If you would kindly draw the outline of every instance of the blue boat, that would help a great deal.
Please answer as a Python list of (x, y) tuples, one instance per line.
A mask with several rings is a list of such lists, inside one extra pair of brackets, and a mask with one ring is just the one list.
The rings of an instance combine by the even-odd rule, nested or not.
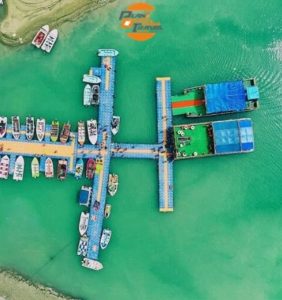
[(75, 170), (75, 175), (74, 175), (76, 179), (80, 179), (82, 177), (84, 168), (84, 163), (82, 159), (81, 158), (77, 160)]
[(82, 205), (86, 206), (88, 207), (89, 205), (92, 193), (92, 188), (87, 186), (82, 186), (79, 194), (79, 204)]

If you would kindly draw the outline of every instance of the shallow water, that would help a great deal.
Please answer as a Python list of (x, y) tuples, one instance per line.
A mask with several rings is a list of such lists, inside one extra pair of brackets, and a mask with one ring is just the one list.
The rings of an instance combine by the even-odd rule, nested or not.
[[(111, 163), (112, 170), (120, 175), (120, 187), (117, 195), (109, 200), (112, 204), (112, 215), (106, 223), (113, 231), (112, 241), (106, 251), (101, 251), (100, 258), (105, 267), (102, 272), (96, 273), (80, 267), (80, 258), (75, 255), (78, 239), (78, 221), (81, 209), (75, 201), (80, 187), (87, 180), (77, 181), (70, 177), (63, 183), (43, 178), (32, 180), (28, 160), (24, 182), (17, 183), (10, 179), (0, 183), (0, 230), (1, 234), (0, 265), (15, 269), (32, 279), (51, 286), (71, 295), (85, 299), (178, 299), (282, 299), (281, 186), (281, 107), (282, 85), (281, 68), (282, 52), (281, 1), (229, 1), (225, 6), (218, 0), (212, 2), (201, 0), (196, 3), (179, 0), (177, 6), (170, 1), (150, 1), (156, 8), (153, 18), (162, 23), (163, 30), (150, 41), (140, 43), (128, 39), (119, 27), (118, 15), (126, 6), (120, 2), (92, 13), (78, 22), (61, 27), (60, 39), (51, 55), (45, 55), (29, 45), (10, 50), (0, 45), (0, 65), (1, 115), (19, 114), (23, 119), (26, 115), (43, 116), (49, 121), (55, 118), (75, 124), (78, 120), (91, 118), (97, 112), (82, 106), (82, 74), (100, 63), (96, 53), (97, 48), (116, 48), (120, 53), (117, 63), (117, 77), (115, 113), (120, 115), (122, 120), (120, 131), (115, 140), (119, 142), (152, 143), (156, 141), (156, 103), (154, 85), (156, 76), (172, 76), (172, 93), (180, 93), (183, 88), (210, 82), (256, 76), (261, 91), (261, 108), (256, 112), (229, 116), (234, 117), (248, 116), (254, 120), (256, 151), (251, 154), (175, 162), (175, 213), (162, 215), (158, 211), (157, 167), (155, 161), (113, 159)], [(184, 122), (183, 117), (174, 122)]]

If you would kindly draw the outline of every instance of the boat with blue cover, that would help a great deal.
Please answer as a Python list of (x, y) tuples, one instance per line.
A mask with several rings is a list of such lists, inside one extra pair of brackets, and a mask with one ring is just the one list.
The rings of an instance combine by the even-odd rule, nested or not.
[(79, 194), (79, 204), (82, 205), (87, 206), (88, 208), (92, 194), (92, 187), (84, 186), (82, 186)]

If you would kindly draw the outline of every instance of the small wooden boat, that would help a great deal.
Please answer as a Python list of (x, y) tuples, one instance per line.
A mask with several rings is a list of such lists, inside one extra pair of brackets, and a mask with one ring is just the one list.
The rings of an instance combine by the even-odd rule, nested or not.
[(97, 128), (97, 121), (92, 119), (90, 120), (88, 120), (87, 123), (88, 137), (91, 144), (95, 145), (97, 141), (97, 135), (98, 137)]
[(120, 117), (118, 116), (113, 116), (113, 118), (111, 124), (111, 130), (114, 136), (115, 135), (118, 133), (120, 124)]
[(34, 178), (38, 178), (39, 176), (39, 162), (37, 158), (35, 157), (34, 157), (31, 164), (32, 177)]
[(13, 179), (17, 181), (21, 181), (23, 180), (24, 172), (24, 160), (23, 156), (20, 156), (16, 159), (15, 164), (13, 178)]
[(45, 162), (45, 174), (46, 178), (50, 178), (54, 177), (54, 171), (53, 162), (51, 158), (47, 158)]
[(2, 138), (6, 135), (7, 129), (7, 117), (0, 117), (0, 138)]
[(88, 244), (88, 237), (85, 235), (81, 237), (79, 243), (77, 251), (77, 255), (82, 256), (86, 256), (87, 252)]
[(17, 140), (19, 139), (21, 134), (20, 131), (20, 120), (19, 116), (12, 116), (12, 132), (13, 138)]
[(82, 266), (93, 270), (98, 271), (102, 269), (103, 269), (103, 264), (98, 261), (87, 258), (84, 258), (82, 261)]
[(82, 237), (86, 232), (88, 227), (89, 219), (89, 213), (83, 212), (81, 212), (79, 224), (79, 232)]
[(37, 119), (36, 126), (36, 132), (37, 138), (40, 142), (44, 139), (45, 133), (45, 126), (46, 122), (45, 119)]
[(111, 196), (114, 196), (116, 194), (118, 187), (118, 175), (116, 174), (109, 174), (108, 187), (108, 191)]
[(75, 177), (76, 179), (80, 179), (82, 177), (83, 173), (84, 166), (83, 159), (79, 158), (81, 159), (78, 159), (76, 164), (75, 171)]
[(61, 132), (60, 139), (61, 143), (66, 143), (68, 141), (70, 134), (70, 129), (71, 127), (70, 123), (65, 123), (63, 126), (63, 128)]
[(51, 126), (50, 137), (52, 142), (56, 142), (58, 140), (59, 132), (59, 122), (54, 120), (54, 122), (53, 120)]
[(8, 156), (6, 155), (2, 157), (0, 161), (0, 178), (3, 179), (7, 179), (9, 174), (9, 166), (10, 160)]
[(93, 179), (96, 167), (96, 163), (95, 160), (90, 158), (91, 159), (88, 159), (86, 167), (86, 178), (91, 179)]
[(54, 46), (57, 40), (58, 36), (58, 30), (56, 29), (52, 29), (48, 34), (44, 42), (41, 47), (42, 50), (48, 52), (46, 53), (50, 53)]
[(112, 233), (112, 231), (108, 229), (103, 229), (102, 236), (101, 235), (100, 246), (102, 250), (106, 249), (110, 241)]
[(57, 174), (57, 178), (61, 180), (64, 180), (66, 178), (67, 172), (67, 161), (65, 160), (59, 160), (58, 163)]
[(28, 140), (32, 140), (33, 139), (35, 130), (34, 119), (33, 117), (27, 117), (26, 120), (26, 137)]
[(82, 146), (84, 145), (85, 141), (85, 123), (83, 121), (79, 121), (78, 124), (78, 143)]
[(90, 84), (86, 84), (84, 88), (83, 101), (83, 105), (88, 106), (92, 105), (91, 104), (92, 92)]
[(105, 208), (104, 215), (106, 219), (110, 217), (111, 211), (111, 206), (112, 208), (111, 204), (106, 204)]
[(40, 29), (37, 33), (32, 41), (32, 44), (38, 48), (40, 48), (46, 38), (49, 31), (49, 27), (48, 25), (44, 25), (44, 26), (40, 28)]

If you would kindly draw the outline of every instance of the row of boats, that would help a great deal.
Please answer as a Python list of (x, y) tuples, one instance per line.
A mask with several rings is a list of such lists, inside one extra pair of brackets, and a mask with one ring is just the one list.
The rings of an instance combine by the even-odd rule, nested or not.
[(34, 37), (31, 44), (38, 48), (40, 48), (48, 53), (50, 53), (54, 46), (57, 40), (58, 36), (58, 30), (56, 29), (54, 29), (50, 31), (49, 25), (45, 25), (41, 27)]

